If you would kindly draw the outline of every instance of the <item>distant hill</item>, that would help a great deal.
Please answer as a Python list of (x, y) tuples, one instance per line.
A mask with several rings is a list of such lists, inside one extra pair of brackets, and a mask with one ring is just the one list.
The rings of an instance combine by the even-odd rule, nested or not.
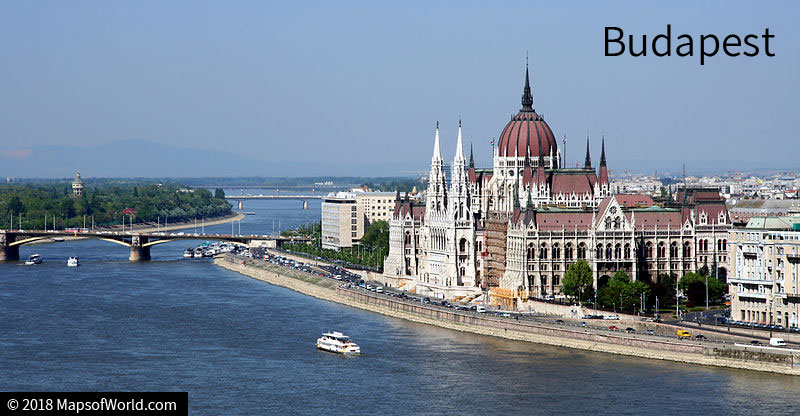
[[(251, 152), (259, 158), (243, 156), (224, 150), (233, 144), (221, 143), (219, 149), (182, 148), (136, 139), (127, 139), (94, 146), (69, 146), (57, 145), (18, 150), (0, 149), (0, 177), (23, 177), (57, 178), (73, 176), (77, 169), (86, 177), (225, 177), (248, 176), (322, 176), (407, 175), (408, 166), (392, 166), (376, 161), (332, 161), (323, 163), (301, 162), (303, 155), (283, 155), (267, 148), (253, 148)], [(262, 155), (265, 160), (281, 159), (278, 163), (258, 160)]]
[(31, 148), (29, 152), (5, 152), (0, 155), (0, 175), (16, 177), (61, 177), (72, 176), (77, 169), (87, 176), (122, 177), (188, 176), (228, 176), (262, 174), (266, 173), (266, 163), (220, 150), (181, 148), (163, 145), (144, 140), (129, 139), (117, 141), (95, 146), (68, 146), (56, 145)]

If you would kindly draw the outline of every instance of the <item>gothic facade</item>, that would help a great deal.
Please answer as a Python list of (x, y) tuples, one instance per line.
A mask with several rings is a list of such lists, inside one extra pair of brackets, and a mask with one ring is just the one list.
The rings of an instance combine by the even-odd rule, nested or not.
[(446, 180), (437, 125), (424, 205), (398, 199), (390, 223), (390, 249), (384, 264), (384, 278), (404, 288), (435, 297), (452, 298), (474, 297), (488, 290), (492, 302), (511, 307), (528, 298), (561, 296), (561, 279), (569, 266), (580, 258), (588, 261), (594, 271), (596, 288), (617, 270), (624, 270), (634, 279), (654, 280), (665, 274), (695, 271), (704, 264), (726, 268), (725, 243), (730, 221), (724, 202), (715, 190), (684, 190), (677, 199), (658, 205), (647, 195), (612, 195), (603, 138), (599, 170), (592, 166), (588, 140), (583, 167), (564, 167), (561, 152), (550, 127), (534, 109), (527, 68), (521, 109), (505, 126), (493, 151), (493, 168), (476, 170), (471, 147), (469, 163), (465, 158), (460, 121), (449, 185)]

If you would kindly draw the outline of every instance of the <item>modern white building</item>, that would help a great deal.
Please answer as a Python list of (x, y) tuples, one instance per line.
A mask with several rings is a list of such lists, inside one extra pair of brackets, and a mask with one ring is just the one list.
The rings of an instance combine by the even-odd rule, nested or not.
[(335, 192), (330, 194), (323, 199), (321, 212), (322, 222), (322, 247), (332, 249), (348, 248), (359, 242), (368, 226), (377, 221), (389, 221), (395, 206), (397, 194), (390, 192), (367, 192), (360, 189), (354, 189), (347, 192)]

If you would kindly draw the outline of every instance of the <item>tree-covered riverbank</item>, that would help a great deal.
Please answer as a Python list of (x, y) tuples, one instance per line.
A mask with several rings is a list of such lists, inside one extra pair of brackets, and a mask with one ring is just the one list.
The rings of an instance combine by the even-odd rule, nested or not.
[(122, 184), (117, 183), (99, 184), (85, 189), (82, 196), (73, 196), (69, 183), (41, 183), (37, 184), (10, 184), (0, 186), (0, 228), (10, 227), (13, 217), (13, 228), (34, 229), (53, 228), (55, 223), (55, 229), (87, 226), (93, 222), (96, 226), (118, 225), (122, 223), (124, 217), (125, 223), (164, 222), (174, 222), (222, 216), (230, 213), (232, 205), (225, 200), (222, 189), (213, 193), (206, 189), (192, 189), (173, 183), (138, 185), (134, 183)]

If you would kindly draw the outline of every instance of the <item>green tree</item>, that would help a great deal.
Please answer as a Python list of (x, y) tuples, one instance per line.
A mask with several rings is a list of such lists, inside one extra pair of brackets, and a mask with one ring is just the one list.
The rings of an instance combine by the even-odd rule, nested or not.
[(577, 262), (570, 265), (562, 281), (562, 292), (574, 301), (576, 299), (580, 302), (587, 298), (588, 293), (592, 286), (593, 282), (591, 266), (584, 259), (579, 259)]
[(135, 185), (133, 188), (132, 195), (134, 198), (138, 198), (139, 195), (138, 190), (138, 189)]
[(223, 189), (221, 188), (216, 188), (214, 194), (214, 198), (219, 199), (225, 199), (225, 194)]
[(385, 221), (376, 221), (367, 227), (361, 240), (361, 243), (367, 246), (377, 249), (380, 247), (384, 247), (388, 251), (389, 237), (389, 224)]
[(18, 214), (24, 211), (25, 209), (24, 205), (21, 200), (17, 195), (13, 195), (9, 200), (7, 204), (8, 209), (9, 213)]

